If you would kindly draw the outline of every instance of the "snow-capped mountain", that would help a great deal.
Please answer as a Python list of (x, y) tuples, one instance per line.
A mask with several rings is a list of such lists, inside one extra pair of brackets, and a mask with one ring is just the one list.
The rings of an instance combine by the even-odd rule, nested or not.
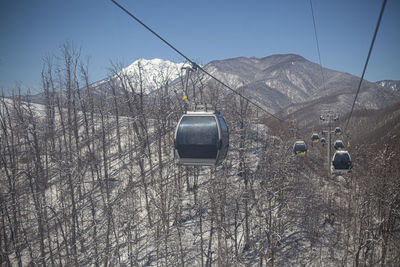
[(143, 88), (145, 88), (145, 93), (149, 93), (157, 89), (163, 84), (167, 81), (172, 81), (178, 78), (182, 73), (182, 67), (184, 67), (185, 63), (176, 63), (166, 60), (156, 58), (149, 60), (143, 59), (139, 59), (135, 61), (130, 65), (119, 72), (132, 78), (139, 83), (141, 76), (143, 83)]
[(136, 60), (128, 66), (122, 69), (117, 73), (111, 77), (92, 84), (92, 88), (96, 91), (101, 91), (107, 89), (105, 86), (109, 84), (110, 81), (115, 82), (119, 87), (121, 84), (121, 80), (125, 81), (139, 92), (141, 87), (143, 89), (143, 93), (148, 94), (159, 88), (167, 82), (175, 80), (183, 74), (182, 69), (185, 65), (185, 63), (176, 63), (166, 60), (159, 59), (157, 58), (148, 60), (141, 58)]

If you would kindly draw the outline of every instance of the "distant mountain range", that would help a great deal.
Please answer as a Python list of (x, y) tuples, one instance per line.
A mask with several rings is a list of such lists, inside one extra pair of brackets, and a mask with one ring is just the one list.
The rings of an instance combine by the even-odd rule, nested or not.
[[(262, 58), (246, 58), (242, 57), (216, 61), (211, 62), (205, 66), (212, 74), (229, 84), (233, 84), (237, 89), (242, 88), (246, 94), (272, 112), (278, 112), (284, 116), (311, 105), (314, 110), (330, 109), (341, 113), (350, 111), (359, 82), (360, 78), (349, 74), (325, 68), (321, 69), (320, 65), (313, 63), (298, 55), (291, 54), (275, 55)], [(395, 82), (379, 84), (364, 80), (361, 89), (356, 105), (365, 109), (377, 109), (400, 100), (400, 92), (387, 85)]]
[[(321, 69), (320, 65), (309, 61), (303, 57), (295, 54), (283, 54), (260, 58), (252, 57), (248, 58), (242, 57), (212, 61), (203, 67), (207, 71), (236, 90), (240, 91), (272, 113), (276, 113), (283, 117), (295, 112), (306, 118), (311, 114), (316, 114), (323, 110), (331, 110), (341, 113), (349, 112), (354, 99), (360, 78), (350, 74), (325, 68)], [(139, 93), (141, 89), (146, 95), (154, 92), (167, 80), (171, 87), (182, 87), (182, 78), (184, 74), (184, 63), (176, 63), (160, 59), (138, 59), (129, 66), (116, 71), (114, 75), (91, 85), (94, 95), (110, 91), (110, 83), (117, 87), (121, 87), (121, 77), (131, 77), (129, 86)], [(371, 82), (364, 80), (356, 104), (356, 109), (377, 109), (400, 101), (400, 81), (387, 81)], [(31, 98), (34, 102), (39, 103), (43, 102), (40, 94)], [(205, 77), (204, 82), (211, 81), (211, 77)], [(142, 84), (139, 83), (139, 77), (142, 77)]]

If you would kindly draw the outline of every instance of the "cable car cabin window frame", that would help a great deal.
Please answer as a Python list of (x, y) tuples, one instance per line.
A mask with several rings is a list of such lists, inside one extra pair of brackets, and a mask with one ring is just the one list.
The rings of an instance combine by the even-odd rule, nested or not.
[[(352, 162), (350, 154), (349, 155), (348, 151), (342, 150), (335, 152), (332, 158), (331, 168), (331, 172), (334, 174), (344, 174), (352, 172), (353, 165)], [(337, 167), (335, 163), (335, 157), (338, 155), (342, 156), (346, 155), (348, 157), (347, 166), (348, 164), (347, 168), (337, 168)]]
[[(217, 166), (224, 160), (228, 151), (229, 143), (229, 131), (226, 123), (222, 115), (215, 111), (212, 112), (208, 111), (189, 111), (182, 115), (178, 123), (175, 131), (174, 146), (174, 154), (177, 165), (198, 166)], [(187, 126), (191, 126), (186, 129), (186, 132), (181, 129)], [(211, 140), (210, 144), (205, 143), (207, 140)], [(187, 125), (184, 124), (186, 120)]]

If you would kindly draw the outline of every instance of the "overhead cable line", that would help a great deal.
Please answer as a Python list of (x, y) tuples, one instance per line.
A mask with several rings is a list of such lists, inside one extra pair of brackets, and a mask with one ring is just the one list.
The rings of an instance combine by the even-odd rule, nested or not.
[[(326, 91), (325, 79), (323, 69), (320, 50), (316, 24), (315, 18), (314, 11), (312, 3), (312, 0), (310, 0), (310, 6), (312, 17), (313, 22), (314, 34), (315, 37), (317, 50), (319, 63), (322, 80), (322, 83), (324, 91)], [(304, 128), (297, 128), (298, 131), (303, 130), (306, 126), (302, 127)]]
[(247, 97), (244, 96), (223, 82), (208, 72), (203, 68), (197, 64), (188, 57), (186, 56), (170, 43), (167, 41), (148, 26), (138, 18), (114, 0), (111, 0), (113, 3), (127, 14), (148, 30), (154, 35), (176, 52), (189, 62), (190, 62), (193, 68), (197, 68), (210, 77), (225, 87), (249, 102), (269, 115), (280, 121), (285, 121), (269, 112), (258, 104), (254, 102)]
[(310, 0), (310, 4), (312, 16), (313, 21), (314, 31), (316, 42), (320, 67), (320, 68), (322, 79), (324, 91), (326, 91), (325, 82), (325, 80), (323, 72), (322, 62), (320, 52), (319, 43), (317, 33), (315, 18), (314, 13), (312, 2), (312, 0)]
[(379, 16), (376, 26), (374, 34), (372, 40), (369, 50), (368, 54), (363, 70), (362, 75), (359, 82), (357, 90), (356, 95), (353, 102), (350, 114), (343, 132), (346, 133), (347, 128), (349, 123), (352, 116), (356, 101), (360, 91), (361, 86), (366, 70), (369, 60), (374, 44), (377, 34), (380, 24), (383, 14), (387, 0), (384, 0), (382, 4), (381, 10)]

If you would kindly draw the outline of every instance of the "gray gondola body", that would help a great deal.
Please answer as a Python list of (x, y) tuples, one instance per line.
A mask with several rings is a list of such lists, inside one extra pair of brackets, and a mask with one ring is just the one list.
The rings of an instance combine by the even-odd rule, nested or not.
[(340, 127), (336, 127), (335, 130), (335, 134), (337, 135), (341, 135), (342, 133), (341, 128)]
[(296, 141), (293, 146), (293, 151), (295, 155), (298, 155), (303, 153), (307, 153), (307, 146), (304, 141)]
[(347, 151), (341, 150), (343, 151), (336, 151), (333, 156), (331, 166), (331, 172), (334, 174), (344, 174), (352, 172), (353, 165), (351, 159), (350, 155)]
[(311, 140), (314, 142), (318, 142), (320, 138), (318, 134), (314, 133), (315, 134), (312, 134)]
[(188, 112), (181, 117), (176, 128), (174, 143), (174, 155), (177, 165), (198, 166), (216, 166), (222, 163), (226, 156), (229, 146), (229, 132), (224, 118), (217, 112)]
[(344, 150), (345, 148), (343, 141), (339, 140), (336, 140), (334, 146), (335, 150)]

